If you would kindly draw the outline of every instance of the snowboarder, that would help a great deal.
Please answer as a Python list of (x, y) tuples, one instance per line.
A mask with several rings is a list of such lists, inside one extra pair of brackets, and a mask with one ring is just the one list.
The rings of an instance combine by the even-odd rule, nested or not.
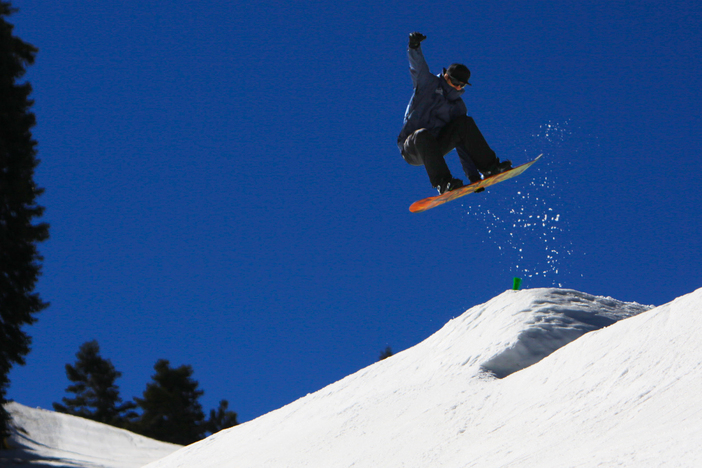
[(489, 146), (472, 118), (467, 115), (467, 109), (461, 97), (470, 78), (470, 71), (465, 65), (454, 63), (437, 75), (431, 73), (423, 55), (420, 44), (427, 37), (417, 31), (409, 35), (408, 55), (414, 91), (405, 114), (403, 127), (398, 139), (398, 146), (403, 157), (410, 165), (425, 167), (432, 185), (441, 194), (463, 186), (463, 180), (452, 177), (444, 158), (451, 150), (456, 149), (464, 171), (471, 183), (481, 180), (480, 172), (486, 177), (511, 169), (511, 161), (501, 162)]

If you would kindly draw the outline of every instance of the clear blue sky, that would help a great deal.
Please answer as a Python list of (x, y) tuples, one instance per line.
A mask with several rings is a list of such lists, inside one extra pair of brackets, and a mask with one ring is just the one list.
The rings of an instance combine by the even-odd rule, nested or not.
[[(386, 345), (398, 352), (423, 340), (451, 318), (511, 287), (513, 276), (522, 276), (526, 288), (558, 286), (657, 306), (702, 286), (701, 157), (702, 17), (700, 1), (438, 2), (360, 0), (348, 2), (61, 0), (14, 0), (16, 35), (41, 49), (26, 78), (32, 83), (40, 164), (36, 174), (52, 238), (40, 246), (45, 259), (38, 291), (51, 305), (27, 331), (34, 339), (26, 366), (13, 369), (8, 396), (23, 404), (47, 408), (66, 395), (65, 363), (73, 363), (80, 344), (95, 338), (123, 377), (118, 380), (124, 400), (141, 395), (159, 358), (193, 366), (207, 411), (225, 398), (244, 422), (299, 398), (376, 361)], [(473, 86), (463, 95), (468, 108), (498, 156), (521, 164), (543, 152), (545, 157), (523, 176), (425, 213), (410, 214), (411, 202), (434, 194), (423, 169), (406, 165), (394, 144), (412, 91), (406, 56), (407, 35), (416, 29), (429, 37), (422, 46), (432, 72), (459, 61), (471, 68)], [(447, 158), (456, 175), (461, 175), (455, 152)]]

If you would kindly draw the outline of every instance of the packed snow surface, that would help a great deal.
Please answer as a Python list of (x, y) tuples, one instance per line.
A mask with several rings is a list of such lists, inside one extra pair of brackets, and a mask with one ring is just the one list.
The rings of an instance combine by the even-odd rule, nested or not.
[(538, 289), (508, 292), (465, 312), (420, 344), (377, 363), (275, 411), (181, 449), (94, 422), (11, 403), (8, 407), (16, 428), (10, 442), (17, 447), (14, 460), (0, 451), (0, 464), (9, 466), (31, 457), (42, 462), (34, 466), (91, 467), (135, 467), (155, 460), (147, 468), (206, 467), (559, 467), (621, 466), (626, 467), (702, 467), (702, 289), (657, 308), (561, 289)]
[(82, 418), (40, 409), (30, 408), (11, 401), (5, 407), (12, 417), (10, 442), (11, 451), (0, 451), (0, 466), (63, 467), (118, 468), (136, 468), (163, 457), (177, 450), (180, 446), (157, 441), (123, 430)]
[(151, 464), (148, 468), (205, 467), (568, 467), (617, 466), (635, 467), (702, 466), (702, 289), (657, 308), (560, 289), (537, 289), (507, 292), (462, 314), (423, 342), (271, 413), (214, 435)]

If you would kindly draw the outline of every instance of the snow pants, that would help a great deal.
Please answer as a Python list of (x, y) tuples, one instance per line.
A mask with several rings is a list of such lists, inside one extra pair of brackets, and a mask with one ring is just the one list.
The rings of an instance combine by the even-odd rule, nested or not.
[(437, 137), (426, 129), (419, 129), (407, 137), (403, 145), (402, 156), (410, 165), (419, 166), (424, 165), (431, 183), (434, 188), (444, 181), (453, 178), (444, 158), (451, 150), (457, 149), (462, 166), (469, 181), (474, 182), (480, 179), (479, 171), (483, 172), (491, 168), (497, 161), (495, 153), (489, 146), (472, 118), (465, 115), (452, 121), (440, 130)]

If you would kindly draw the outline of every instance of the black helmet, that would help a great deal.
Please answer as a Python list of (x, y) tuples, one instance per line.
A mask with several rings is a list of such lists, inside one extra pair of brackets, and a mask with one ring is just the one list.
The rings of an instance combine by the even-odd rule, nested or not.
[(470, 85), (469, 80), (471, 75), (470, 71), (466, 66), (462, 64), (455, 63), (450, 65), (446, 72), (448, 76), (452, 78), (456, 81)]

